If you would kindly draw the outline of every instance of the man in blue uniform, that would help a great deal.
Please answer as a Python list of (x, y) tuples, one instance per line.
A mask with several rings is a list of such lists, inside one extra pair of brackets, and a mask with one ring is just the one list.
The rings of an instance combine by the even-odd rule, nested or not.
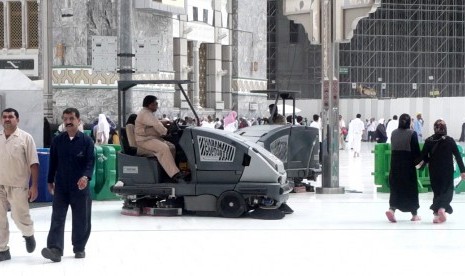
[(48, 188), (50, 193), (54, 195), (51, 224), (47, 240), (47, 247), (42, 250), (42, 256), (55, 262), (60, 262), (64, 247), (64, 233), (66, 217), (69, 205), (71, 206), (72, 214), (72, 241), (75, 258), (85, 258), (85, 247), (91, 232), (91, 196), (89, 186), (89, 182), (92, 175), (94, 163), (94, 144), (92, 139), (78, 130), (80, 122), (80, 115), (78, 110), (74, 108), (68, 108), (63, 111), (63, 120), (66, 130), (53, 140), (50, 150), (50, 158), (48, 180)]

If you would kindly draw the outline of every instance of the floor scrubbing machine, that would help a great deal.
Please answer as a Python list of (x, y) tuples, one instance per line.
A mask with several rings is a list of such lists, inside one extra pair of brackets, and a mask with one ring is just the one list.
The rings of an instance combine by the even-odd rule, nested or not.
[(279, 99), (282, 99), (283, 115), (285, 115), (285, 104), (286, 100), (292, 100), (292, 122), (285, 125), (276, 125), (270, 124), (260, 125), (256, 125), (236, 130), (236, 133), (245, 138), (262, 146), (280, 159), (283, 163), (286, 170), (288, 179), (294, 183), (294, 191), (299, 192), (303, 191), (314, 192), (314, 187), (309, 181), (316, 181), (321, 172), (321, 166), (319, 160), (319, 133), (318, 129), (312, 127), (296, 124), (295, 107), (295, 103), (296, 97), (301, 93), (298, 91), (259, 90), (250, 92), (259, 93), (265, 93), (275, 98), (275, 103), (274, 107), (277, 108)]
[[(115, 193), (121, 195), (124, 201), (122, 213), (130, 215), (179, 215), (185, 213), (208, 215), (217, 215), (230, 218), (235, 218), (248, 214), (252, 217), (268, 219), (278, 219), (294, 211), (286, 204), (291, 188), (287, 180), (287, 174), (282, 161), (257, 143), (251, 142), (236, 134), (214, 129), (195, 127), (184, 128), (174, 121), (169, 129), (166, 139), (176, 145), (176, 164), (189, 178), (180, 183), (174, 183), (163, 170), (155, 157), (139, 156), (125, 144), (126, 138), (122, 136), (123, 151), (118, 154), (118, 182), (110, 189)], [(118, 81), (120, 115), (119, 126), (124, 120), (124, 107), (125, 91), (138, 84), (170, 84), (178, 86), (191, 107), (198, 121), (198, 117), (181, 85), (192, 82), (179, 80), (159, 81)]]

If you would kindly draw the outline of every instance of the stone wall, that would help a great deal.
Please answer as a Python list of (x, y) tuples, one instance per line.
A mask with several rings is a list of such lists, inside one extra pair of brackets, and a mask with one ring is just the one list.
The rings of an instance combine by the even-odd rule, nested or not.
[(233, 1), (233, 77), (243, 78), (266, 79), (267, 25), (267, 0), (242, 1)]

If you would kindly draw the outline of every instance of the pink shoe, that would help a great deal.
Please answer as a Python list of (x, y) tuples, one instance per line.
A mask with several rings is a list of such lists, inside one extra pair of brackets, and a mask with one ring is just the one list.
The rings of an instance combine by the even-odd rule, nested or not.
[(397, 222), (395, 218), (395, 216), (394, 211), (390, 210), (389, 210), (385, 212), (387, 218), (390, 222), (395, 223)]
[(411, 221), (415, 222), (416, 221), (421, 221), (421, 217), (417, 215), (413, 215), (415, 216), (412, 216)]
[(444, 208), (440, 208), (438, 211), (438, 223), (442, 223), (446, 221), (447, 220), (445, 210)]

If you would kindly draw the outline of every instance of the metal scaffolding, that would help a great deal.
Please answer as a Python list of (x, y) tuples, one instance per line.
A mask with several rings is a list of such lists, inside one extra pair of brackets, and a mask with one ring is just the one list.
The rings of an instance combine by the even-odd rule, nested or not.
[[(340, 44), (339, 66), (340, 98), (374, 97), (378, 98), (391, 97), (441, 97), (465, 96), (465, 0), (383, 0), (377, 11), (359, 22), (350, 43)], [(268, 0), (268, 63), (267, 68), (269, 89), (284, 84), (282, 88), (302, 91), (301, 98), (321, 98), (321, 46), (309, 44), (307, 36), (301, 27), (298, 43), (293, 45), (300, 48), (296, 62), (289, 60), (292, 45), (289, 41), (289, 20), (282, 15), (282, 0)]]
[(268, 0), (267, 3), (267, 71), (268, 89), (276, 89), (276, 76), (277, 50), (277, 43), (276, 39), (277, 33), (276, 35), (277, 29), (277, 14), (278, 12), (276, 0)]
[(267, 69), (268, 89), (294, 90), (301, 91), (301, 98), (321, 98), (321, 55), (320, 46), (316, 45), (311, 45), (305, 33), (304, 28), (300, 25), (288, 20), (283, 14), (283, 0), (267, 0), (267, 12), (268, 18), (267, 27)]
[(340, 93), (341, 97), (413, 97), (433, 97), (440, 96), (445, 97), (464, 96), (465, 53), (464, 49), (465, 11), (465, 0), (410, 0), (406, 1), (390, 0), (384, 0), (380, 8), (368, 17), (360, 21), (350, 43), (340, 45)]

